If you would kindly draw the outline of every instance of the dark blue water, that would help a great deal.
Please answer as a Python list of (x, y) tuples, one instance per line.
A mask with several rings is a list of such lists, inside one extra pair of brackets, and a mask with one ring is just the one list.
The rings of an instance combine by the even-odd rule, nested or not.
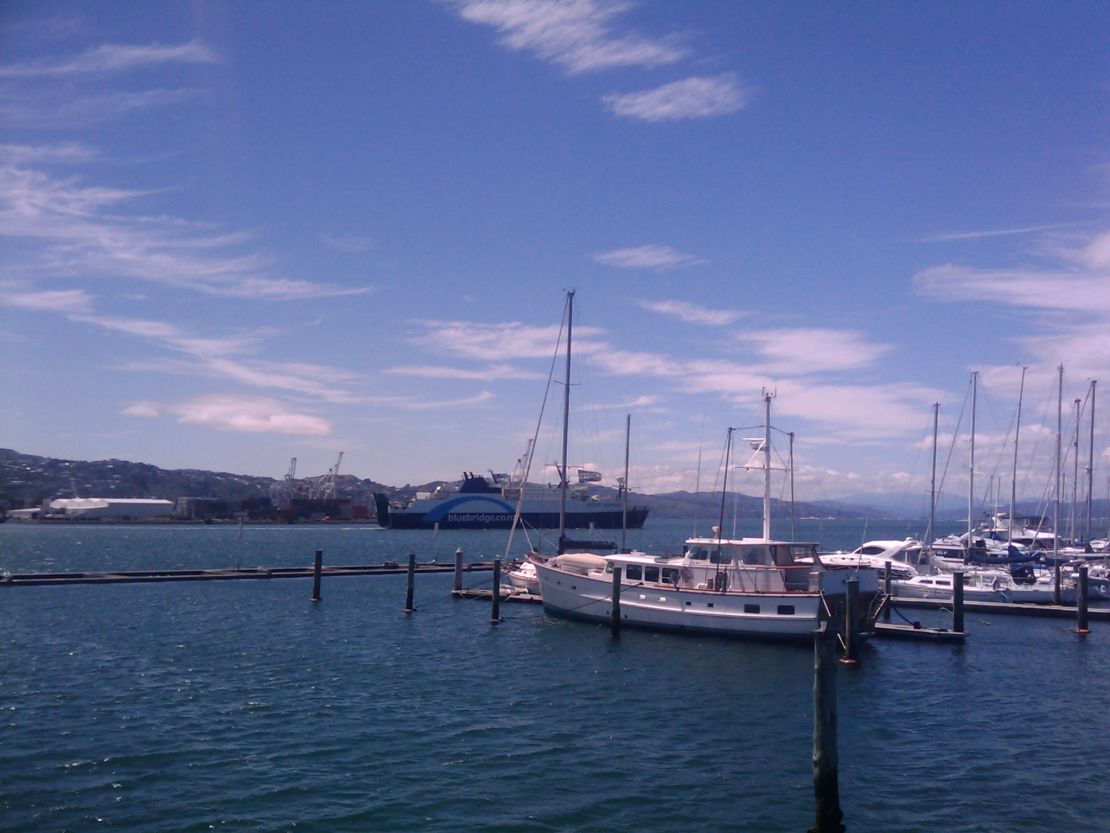
[[(504, 623), (491, 627), (487, 603), (450, 599), (451, 575), (419, 575), (414, 615), (403, 614), (405, 576), (325, 578), (322, 603), (311, 605), (309, 580), (288, 580), (0, 589), (0, 701), (4, 728), (0, 751), (0, 829), (7, 831), (694, 831), (801, 831), (811, 824), (812, 654), (805, 648), (625, 631), (615, 642), (605, 628), (546, 618), (539, 607), (503, 604)], [(1070, 631), (1071, 621), (969, 616), (966, 647), (884, 642), (866, 646), (861, 669), (839, 672), (841, 791), (848, 829), (858, 831), (1106, 831), (1110, 808), (1106, 761), (1110, 726), (1110, 623), (1096, 622), (1085, 641)], [(0, 569), (15, 571), (308, 564), (319, 547), (328, 563), (374, 563), (416, 552), (422, 561), (433, 557), (432, 534), (335, 527), (247, 528), (239, 542), (235, 528), (18, 526), (0, 525)], [(458, 545), (474, 560), (501, 554), (505, 533), (444, 532), (434, 541), (434, 556), (447, 562)], [(690, 524), (652, 522), (630, 543), (678, 548)], [(799, 531), (834, 547), (859, 543), (860, 526), (831, 522)], [(912, 529), (872, 526), (866, 537), (902, 537)], [(468, 584), (488, 583), (489, 573), (467, 575)]]

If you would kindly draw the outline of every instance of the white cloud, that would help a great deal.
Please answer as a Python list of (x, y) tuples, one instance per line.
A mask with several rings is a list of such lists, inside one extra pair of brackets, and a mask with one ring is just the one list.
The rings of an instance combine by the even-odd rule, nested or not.
[(607, 95), (603, 99), (615, 115), (650, 122), (668, 121), (719, 116), (735, 112), (747, 106), (752, 101), (753, 91), (731, 72), (710, 77), (692, 77), (669, 83), (654, 89), (628, 93)]
[(622, 268), (661, 270), (704, 263), (705, 261), (692, 255), (681, 252), (671, 247), (657, 244), (649, 244), (644, 246), (618, 249), (594, 255), (592, 259), (600, 264)]
[(62, 142), (53, 144), (35, 145), (0, 144), (0, 163), (20, 165), (30, 163), (53, 162), (64, 162), (69, 163), (84, 162), (97, 157), (98, 153), (95, 149), (78, 142)]
[(870, 365), (894, 348), (890, 345), (868, 342), (863, 334), (853, 331), (818, 328), (796, 328), (745, 332), (740, 335), (741, 340), (752, 343), (761, 357), (770, 363), (762, 368), (769, 373), (801, 375), (827, 371), (851, 369)]
[(270, 398), (226, 395), (211, 395), (171, 404), (162, 404), (144, 401), (134, 403), (123, 410), (124, 415), (153, 418), (165, 413), (176, 416), (180, 423), (197, 424), (223, 431), (310, 436), (323, 436), (331, 433), (332, 427), (330, 422), (314, 415), (290, 410), (282, 403)]
[(354, 373), (330, 366), (300, 362), (278, 362), (250, 357), (265, 339), (279, 335), (269, 329), (218, 337), (198, 337), (168, 322), (88, 313), (70, 315), (71, 320), (89, 324), (114, 332), (145, 339), (177, 355), (172, 358), (150, 358), (119, 365), (123, 370), (187, 374), (209, 379), (216, 377), (252, 387), (284, 391), (334, 403), (349, 403), (363, 400), (351, 390), (362, 380)]
[(0, 78), (23, 79), (72, 77), (86, 75), (113, 75), (144, 67), (168, 64), (209, 64), (218, 62), (218, 57), (212, 49), (198, 39), (189, 42), (175, 45), (162, 45), (155, 43), (147, 45), (115, 44), (102, 44), (75, 57), (0, 65)]
[(81, 313), (91, 308), (92, 296), (81, 289), (33, 291), (16, 291), (7, 289), (4, 284), (0, 283), (0, 306), (39, 311), (46, 311), (66, 313)]
[(486, 381), (501, 380), (534, 380), (544, 378), (543, 374), (522, 370), (506, 364), (496, 364), (485, 368), (473, 369), (427, 365), (398, 366), (386, 369), (384, 372), (391, 375), (441, 379), (452, 379)]
[(675, 37), (655, 39), (637, 35), (622, 35), (614, 31), (614, 21), (629, 9), (629, 3), (603, 0), (461, 0), (453, 4), (460, 16), (470, 22), (494, 27), (501, 34), (501, 42), (510, 49), (530, 52), (540, 59), (556, 64), (571, 74), (590, 72), (625, 66), (651, 67), (673, 63), (685, 57), (689, 52)]
[(0, 167), (0, 236), (39, 242), (37, 258), (27, 267), (56, 276), (109, 276), (179, 287), (213, 295), (281, 301), (353, 295), (371, 291), (369, 287), (345, 287), (296, 279), (274, 274), (270, 258), (258, 252), (245, 254), (227, 251), (244, 240), (243, 234), (204, 234), (192, 223), (176, 218), (123, 213), (126, 208), (152, 192), (82, 184), (78, 178), (58, 179), (40, 171), (9, 165)]
[(1069, 227), (1065, 224), (1053, 224), (1047, 225), (1020, 227), (1004, 229), (970, 231), (962, 232), (949, 232), (941, 233), (924, 238), (922, 242), (948, 242), (1008, 236), (1019, 236)]
[[(1060, 310), (1078, 312), (1110, 312), (1110, 275), (1080, 271), (1019, 269), (976, 269), (953, 264), (925, 269), (914, 276), (914, 283), (921, 293), (943, 301), (986, 300), (1002, 305), (1025, 307), (1040, 310)], [(1100, 253), (1096, 249), (1088, 256), (1097, 259)]]
[[(425, 332), (409, 340), (423, 348), (450, 355), (501, 363), (507, 357), (518, 359), (551, 358), (554, 354), (560, 330), (558, 325), (535, 326), (514, 322), (496, 324), (456, 321), (427, 321), (418, 323)], [(599, 329), (586, 326), (575, 326), (575, 353), (586, 353), (596, 349), (587, 341), (580, 340), (601, 333)]]
[(745, 313), (736, 310), (724, 309), (712, 309), (703, 307), (687, 302), (676, 300), (666, 300), (657, 302), (639, 301), (639, 305), (648, 310), (678, 318), (686, 323), (716, 326), (726, 326), (741, 318)]

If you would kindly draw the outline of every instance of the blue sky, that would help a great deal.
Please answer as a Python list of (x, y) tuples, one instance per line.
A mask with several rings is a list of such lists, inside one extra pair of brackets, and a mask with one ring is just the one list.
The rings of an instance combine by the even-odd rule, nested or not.
[[(0, 347), (7, 380), (0, 408), (0, 445), (38, 454), (281, 476), (296, 455), (301, 474), (322, 474), (345, 451), (342, 471), (396, 485), (512, 466), (535, 427), (566, 289), (577, 289), (572, 462), (602, 470), (610, 484), (622, 468), (625, 413), (633, 414), (633, 487), (652, 492), (711, 487), (726, 427), (759, 424), (761, 387), (776, 390), (774, 424), (794, 434), (798, 497), (816, 499), (883, 490), (925, 494), (932, 402), (941, 402), (941, 443), (953, 444), (971, 370), (981, 371), (976, 493), (994, 472), (1007, 475), (1021, 366), (1027, 370), (1019, 491), (1037, 497), (1051, 477), (1057, 364), (1064, 363), (1067, 413), (1110, 363), (1110, 7), (1103, 3), (800, 3), (415, 0), (371, 3), (5, 3), (0, 11)], [(1096, 495), (1106, 490), (1108, 403), (1096, 411)], [(968, 449), (956, 439), (946, 489), (960, 493)], [(546, 429), (538, 448), (543, 463), (557, 453)]]

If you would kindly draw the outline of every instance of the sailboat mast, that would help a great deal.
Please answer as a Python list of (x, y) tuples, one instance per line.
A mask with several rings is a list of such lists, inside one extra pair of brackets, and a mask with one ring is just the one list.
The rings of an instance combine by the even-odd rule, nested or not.
[(1059, 519), (1061, 484), (1062, 401), (1062, 388), (1064, 368), (1061, 363), (1058, 368), (1058, 412), (1055, 454), (1055, 472), (1053, 538), (1053, 559), (1058, 568), (1059, 542), (1059, 534), (1060, 530)]
[(1091, 539), (1093, 478), (1095, 407), (1097, 380), (1092, 380), (1090, 387), (1091, 410), (1090, 415), (1089, 451), (1087, 471), (1086, 523), (1085, 530), (1085, 540), (1089, 543)]
[(1073, 476), (1069, 528), (1069, 540), (1074, 543), (1076, 535), (1076, 528), (1078, 524), (1078, 505), (1077, 501), (1078, 491), (1078, 473), (1079, 467), (1078, 462), (1081, 400), (1077, 397), (1074, 401), (1076, 422), (1073, 440)]
[(794, 432), (788, 432), (789, 446), (790, 493), (791, 513), (791, 540), (796, 540), (795, 524), (796, 520), (794, 485), (794, 459), (793, 454)]
[(624, 477), (622, 493), (622, 518), (621, 551), (626, 551), (626, 540), (628, 501), (629, 478), (629, 456), (630, 434), (630, 425), (631, 415), (626, 413), (626, 432), (625, 455)]
[(1008, 545), (1012, 545), (1016, 506), (1016, 480), (1018, 461), (1018, 447), (1020, 430), (1024, 383), (1027, 367), (1023, 365), (1019, 392), (1019, 396), (1015, 424), (1015, 431), (1013, 465), (1011, 483), (1011, 494), (1007, 541)]
[(568, 484), (568, 451), (569, 405), (570, 399), (573, 311), (574, 290), (568, 290), (567, 295), (567, 340), (564, 395), (560, 481), (559, 545), (559, 552), (562, 554), (566, 529), (566, 503)]
[(977, 399), (977, 385), (978, 371), (972, 371), (972, 399), (971, 422), (970, 449), (969, 480), (968, 509), (968, 536), (966, 553), (969, 557), (972, 545), (974, 514), (974, 490), (975, 456), (976, 413)]
[(771, 472), (770, 418), (771, 394), (765, 390), (764, 395), (765, 411), (764, 454), (764, 486), (763, 509), (763, 540), (769, 540), (771, 536), (771, 511), (770, 506)]
[(932, 466), (930, 496), (929, 523), (925, 543), (925, 550), (930, 552), (935, 535), (936, 484), (936, 470), (938, 437), (939, 403), (934, 403), (934, 416), (932, 454)]

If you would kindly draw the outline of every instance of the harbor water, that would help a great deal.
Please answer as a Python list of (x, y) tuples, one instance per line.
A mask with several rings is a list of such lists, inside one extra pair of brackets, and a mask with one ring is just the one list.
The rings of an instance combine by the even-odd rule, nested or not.
[[(0, 710), (0, 829), (7, 831), (582, 831), (652, 833), (699, 831), (805, 831), (814, 821), (811, 757), (813, 660), (811, 647), (626, 631), (614, 640), (606, 627), (548, 618), (538, 605), (502, 604), (503, 623), (492, 627), (488, 603), (452, 599), (450, 573), (416, 576), (416, 613), (404, 614), (405, 575), (324, 578), (321, 603), (310, 603), (311, 579), (0, 588)], [(1088, 637), (1077, 637), (1071, 620), (969, 614), (965, 646), (885, 642), (866, 644), (860, 668), (838, 671), (841, 802), (849, 831), (1105, 831), (1110, 814), (1110, 627), (1096, 620)], [(65, 526), (0, 524), (0, 570), (20, 573), (309, 565), (317, 548), (331, 565), (417, 560), (450, 563), (458, 546), (470, 562), (504, 555), (505, 532), (394, 532), (371, 526)], [(804, 520), (797, 537), (849, 549), (866, 538), (901, 538), (921, 531), (903, 524)], [(673, 553), (694, 529), (689, 522), (652, 520), (628, 544)], [(905, 617), (944, 626), (946, 614), (906, 610)], [(465, 574), (466, 586), (489, 586), (489, 572)]]

